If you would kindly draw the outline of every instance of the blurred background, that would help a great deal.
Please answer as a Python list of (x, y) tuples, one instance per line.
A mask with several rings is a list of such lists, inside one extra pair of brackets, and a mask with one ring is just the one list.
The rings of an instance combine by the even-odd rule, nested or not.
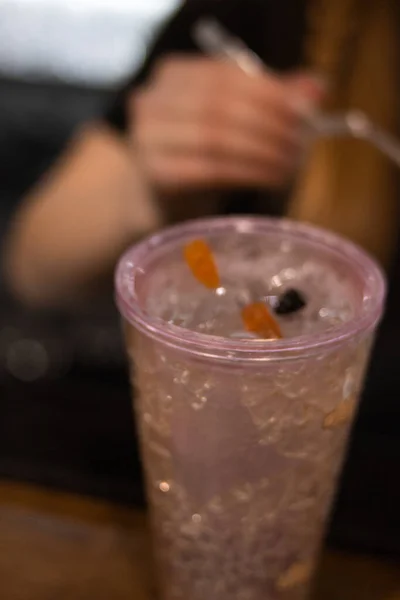
[[(34, 313), (17, 306), (0, 282), (0, 478), (31, 483), (135, 506), (143, 502), (140, 470), (119, 323), (112, 301), (108, 299), (86, 313)], [(149, 41), (177, 2), (171, 0), (0, 0), (0, 237), (4, 232), (9, 218), (22, 196), (60, 154), (77, 125), (101, 114), (115, 90), (141, 64)], [(400, 411), (398, 397), (400, 374), (397, 364), (399, 353), (396, 331), (388, 320), (383, 327), (373, 364), (374, 378), (368, 386), (354, 439), (330, 536), (331, 543), (346, 547), (384, 553), (400, 552), (399, 488), (398, 477), (400, 458)], [(393, 288), (390, 302), (392, 315), (398, 311), (400, 293)], [(393, 351), (391, 364), (380, 348), (389, 344)]]
[[(116, 312), (109, 299), (88, 314), (37, 314), (18, 307), (7, 295), (4, 286), (0, 283), (0, 475), (128, 502), (137, 501), (140, 495), (138, 470), (127, 381), (120, 375), (125, 363)], [(177, 3), (172, 0), (0, 0), (0, 237), (4, 232), (8, 219), (26, 191), (36, 182), (62, 151), (76, 127), (102, 113), (115, 90), (141, 64), (148, 44), (162, 22)]]

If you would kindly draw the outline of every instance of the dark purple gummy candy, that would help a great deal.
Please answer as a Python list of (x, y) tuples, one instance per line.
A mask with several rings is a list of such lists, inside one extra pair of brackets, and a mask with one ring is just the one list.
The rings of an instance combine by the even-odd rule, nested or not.
[(292, 314), (299, 311), (305, 307), (307, 303), (305, 298), (302, 293), (295, 289), (289, 289), (281, 295), (278, 299), (277, 304), (275, 308), (275, 313), (279, 315), (287, 315)]

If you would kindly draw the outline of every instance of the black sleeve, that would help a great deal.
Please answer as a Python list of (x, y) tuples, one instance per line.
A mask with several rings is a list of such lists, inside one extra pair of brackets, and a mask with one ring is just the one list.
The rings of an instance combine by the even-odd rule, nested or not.
[(172, 53), (200, 53), (192, 37), (192, 30), (194, 25), (201, 17), (213, 16), (235, 35), (242, 39), (274, 69), (285, 70), (294, 68), (302, 63), (302, 40), (304, 29), (306, 0), (224, 0), (187, 0), (163, 28), (149, 52), (143, 66), (133, 79), (127, 83), (117, 95), (105, 115), (106, 122), (121, 132), (127, 129), (126, 109), (127, 97), (132, 90), (146, 82), (159, 58)]

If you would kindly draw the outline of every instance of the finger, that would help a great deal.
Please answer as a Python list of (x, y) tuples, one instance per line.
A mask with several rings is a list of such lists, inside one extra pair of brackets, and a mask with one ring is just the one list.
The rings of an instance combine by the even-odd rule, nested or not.
[(161, 123), (157, 121), (147, 128), (145, 132), (139, 134), (142, 146), (150, 153), (154, 151), (164, 153), (189, 154), (193, 156), (204, 156), (212, 158), (220, 158), (226, 161), (233, 160), (257, 163), (265, 168), (271, 163), (282, 165), (291, 165), (299, 158), (303, 145), (288, 136), (280, 136), (277, 132), (264, 139), (257, 134), (250, 136), (248, 132), (237, 128), (205, 126), (190, 122), (173, 125), (169, 120)]
[(268, 111), (276, 116), (295, 126), (298, 122), (302, 115), (298, 110), (296, 106), (291, 100), (292, 89), (284, 80), (277, 76), (266, 73), (256, 77), (250, 77), (244, 74), (236, 81), (237, 95), (249, 104), (261, 110)]
[(236, 98), (227, 99), (206, 94), (199, 94), (190, 89), (180, 95), (171, 94), (161, 95), (155, 91), (138, 94), (133, 100), (132, 120), (136, 129), (143, 126), (148, 132), (149, 137), (179, 143), (179, 133), (183, 134), (183, 140), (187, 139), (192, 142), (190, 131), (196, 131), (196, 139), (203, 136), (197, 129), (204, 129), (204, 138), (210, 133), (212, 139), (219, 131), (221, 135), (238, 135), (258, 138), (261, 143), (276, 143), (284, 145), (288, 152), (299, 150), (304, 146), (304, 127), (302, 119), (298, 116), (290, 119), (279, 113), (275, 106), (265, 107), (258, 106), (248, 101)]
[(150, 120), (170, 121), (177, 124), (181, 122), (187, 124), (195, 122), (205, 127), (233, 129), (240, 129), (248, 134), (257, 136), (263, 141), (271, 139), (285, 139), (288, 147), (302, 146), (304, 129), (303, 115), (292, 106), (283, 110), (281, 98), (278, 103), (271, 99), (269, 104), (254, 102), (252, 98), (238, 95), (233, 91), (230, 95), (211, 93), (205, 93), (203, 89), (199, 91), (189, 87), (180, 94), (168, 93), (161, 95), (157, 93), (150, 94), (147, 100), (147, 114)]
[(227, 135), (234, 135), (252, 138), (260, 143), (277, 144), (285, 147), (288, 152), (294, 152), (300, 149), (303, 144), (303, 128), (301, 118), (287, 118), (278, 108), (273, 105), (265, 108), (257, 106), (249, 102), (233, 101), (228, 103), (225, 107), (216, 108), (215, 117), (214, 122), (210, 117), (210, 125), (214, 130), (218, 130), (218, 124), (221, 131)]
[(284, 79), (266, 72), (256, 76), (250, 76), (232, 63), (203, 57), (170, 56), (159, 62), (154, 79), (157, 90), (166, 96), (170, 95), (177, 101), (177, 91), (189, 92), (193, 95), (208, 96), (211, 102), (219, 98), (226, 102), (235, 97), (241, 98), (262, 108), (270, 107), (275, 105), (277, 112), (291, 116), (296, 116), (296, 111), (293, 107), (288, 96), (288, 89)]

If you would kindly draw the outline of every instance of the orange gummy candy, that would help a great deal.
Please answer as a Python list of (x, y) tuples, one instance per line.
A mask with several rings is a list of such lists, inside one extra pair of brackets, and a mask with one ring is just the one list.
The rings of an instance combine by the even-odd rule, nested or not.
[(256, 334), (266, 339), (282, 339), (282, 333), (279, 325), (270, 312), (265, 303), (261, 302), (257, 302), (246, 306), (242, 311), (242, 318), (245, 326), (248, 331)]
[(207, 243), (203, 240), (199, 239), (187, 244), (184, 249), (184, 257), (194, 276), (197, 280), (209, 289), (215, 289), (221, 286), (220, 278), (213, 254)]

